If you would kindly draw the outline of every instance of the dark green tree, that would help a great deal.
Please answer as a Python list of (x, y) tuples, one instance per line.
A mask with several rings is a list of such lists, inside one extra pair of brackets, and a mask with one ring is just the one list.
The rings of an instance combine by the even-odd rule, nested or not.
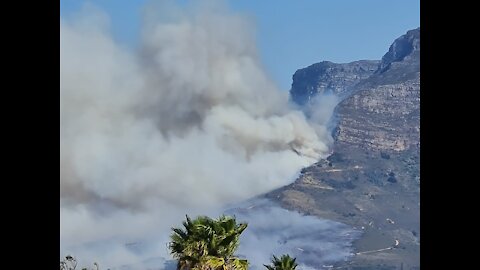
[(295, 263), (296, 259), (291, 257), (287, 254), (280, 256), (280, 259), (273, 255), (273, 257), (271, 261), (271, 265), (263, 265), (269, 270), (294, 270), (298, 266), (296, 262)]
[(215, 219), (204, 216), (198, 217), (192, 221), (187, 215), (182, 228), (172, 228), (171, 241), (169, 244), (170, 251), (173, 257), (178, 260), (177, 270), (229, 270), (231, 269), (244, 270), (248, 269), (248, 261), (235, 257), (234, 253), (238, 247), (240, 234), (246, 229), (247, 225), (246, 223), (237, 224), (235, 217), (225, 216)]

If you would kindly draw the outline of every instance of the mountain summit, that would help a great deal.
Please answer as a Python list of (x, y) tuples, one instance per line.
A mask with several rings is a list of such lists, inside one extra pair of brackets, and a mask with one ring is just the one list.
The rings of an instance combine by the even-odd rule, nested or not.
[(376, 73), (383, 73), (391, 67), (393, 63), (399, 63), (412, 65), (414, 67), (419, 71), (420, 43), (420, 28), (409, 31), (404, 35), (396, 39), (390, 47), (388, 52), (383, 56), (380, 64)]

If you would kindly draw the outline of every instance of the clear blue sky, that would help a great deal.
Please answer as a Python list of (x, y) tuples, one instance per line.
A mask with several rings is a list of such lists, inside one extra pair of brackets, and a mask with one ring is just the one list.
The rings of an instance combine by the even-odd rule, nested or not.
[[(420, 0), (226, 0), (233, 11), (244, 13), (254, 19), (257, 27), (256, 32), (259, 51), (268, 73), (281, 89), (288, 90), (291, 85), (291, 77), (296, 70), (323, 60), (343, 63), (363, 59), (380, 59), (388, 49), (393, 40), (409, 30), (420, 26)], [(111, 29), (115, 38), (126, 46), (133, 47), (137, 44), (139, 33), (141, 8), (148, 0), (60, 0), (61, 18), (67, 18), (79, 10), (85, 2), (90, 2), (111, 16)], [(183, 3), (189, 1), (183, 0), (177, 1)]]

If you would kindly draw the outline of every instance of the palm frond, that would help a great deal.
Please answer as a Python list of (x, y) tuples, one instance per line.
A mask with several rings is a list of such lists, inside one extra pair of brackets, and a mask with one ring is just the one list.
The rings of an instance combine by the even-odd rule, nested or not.
[(199, 216), (192, 220), (187, 214), (186, 220), (182, 222), (185, 229), (176, 228), (172, 228), (171, 241), (168, 246), (173, 257), (179, 260), (178, 269), (221, 270), (248, 270), (248, 261), (239, 259), (232, 256), (238, 247), (240, 234), (248, 227), (246, 223), (237, 224), (235, 217), (222, 215), (217, 219), (213, 219), (206, 216)]

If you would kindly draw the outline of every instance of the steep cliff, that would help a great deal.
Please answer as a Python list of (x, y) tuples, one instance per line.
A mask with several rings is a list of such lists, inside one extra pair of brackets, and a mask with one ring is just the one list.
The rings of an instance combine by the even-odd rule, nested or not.
[(333, 63), (328, 61), (324, 61), (296, 71), (293, 77), (292, 87), (290, 91), (292, 100), (298, 104), (303, 105), (309, 101), (313, 97), (318, 94), (327, 93), (333, 93), (340, 96), (345, 96), (352, 90), (357, 83), (371, 76), (377, 69), (380, 61), (363, 60), (342, 64)]
[[(292, 99), (302, 104), (327, 89), (343, 95), (343, 99), (335, 109), (337, 123), (334, 133), (334, 148), (331, 156), (305, 169), (294, 183), (265, 195), (289, 209), (346, 223), (362, 231), (362, 237), (353, 245), (357, 253), (348, 261), (334, 266), (349, 269), (419, 269), (420, 229), (419, 225), (420, 189), (419, 161), (420, 147), (420, 37), (418, 28), (408, 32), (394, 41), (389, 50), (369, 74), (354, 69), (341, 75), (348, 83), (339, 83), (338, 77), (333, 76), (327, 77), (324, 69), (312, 69), (315, 65), (295, 73), (291, 91)], [(338, 88), (327, 86), (335, 84)]]
[(339, 120), (335, 135), (337, 148), (341, 148), (343, 144), (372, 150), (387, 151), (401, 151), (411, 148), (419, 148), (420, 116), (420, 41), (419, 28), (408, 32), (394, 41), (389, 50), (383, 57), (375, 73), (368, 78), (357, 84), (351, 96), (342, 101), (335, 110)]
[(335, 135), (337, 148), (343, 144), (372, 150), (387, 151), (403, 151), (412, 147), (419, 147), (419, 133), (420, 129), (419, 122), (420, 112), (419, 114), (420, 86), (419, 78), (395, 84), (380, 85), (370, 89), (356, 93), (339, 104), (336, 110), (339, 121)]

